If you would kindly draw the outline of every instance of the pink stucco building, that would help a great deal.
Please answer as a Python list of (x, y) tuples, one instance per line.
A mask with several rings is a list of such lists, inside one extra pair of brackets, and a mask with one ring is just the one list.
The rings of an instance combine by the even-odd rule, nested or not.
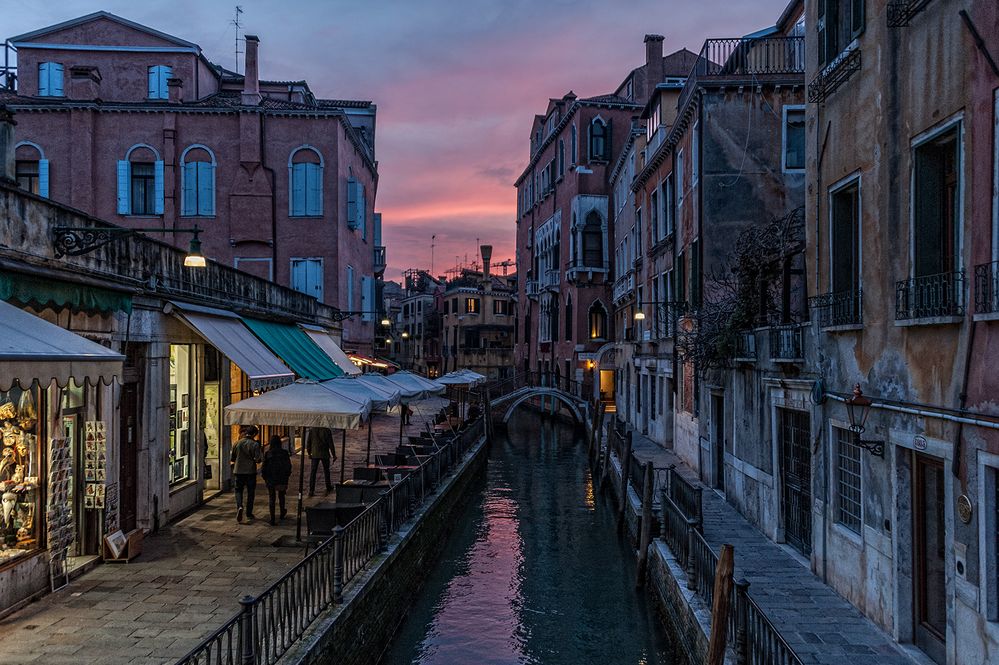
[[(258, 37), (245, 36), (245, 75), (237, 74), (209, 61), (197, 45), (103, 11), (10, 38), (16, 53), (16, 72), (8, 70), (0, 101), (18, 114), (17, 176), (20, 184), (34, 192), (127, 227), (160, 230), (199, 228), (205, 256), (312, 295), (322, 302), (350, 311), (376, 311), (376, 277), (384, 270), (385, 252), (381, 244), (380, 216), (373, 212), (378, 179), (375, 157), (375, 105), (365, 101), (317, 99), (306, 81), (271, 81), (259, 79)], [(345, 349), (371, 352), (376, 315), (370, 312), (344, 321), (343, 342)], [(154, 235), (186, 249), (191, 233), (167, 233)]]

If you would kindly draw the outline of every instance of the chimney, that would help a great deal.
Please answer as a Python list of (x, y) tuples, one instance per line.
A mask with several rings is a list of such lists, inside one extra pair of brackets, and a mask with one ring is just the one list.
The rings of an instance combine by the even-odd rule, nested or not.
[(14, 148), (15, 142), (14, 128), (16, 124), (13, 114), (4, 105), (0, 104), (0, 182), (7, 182), (16, 183), (15, 166), (15, 152)]
[(100, 87), (102, 78), (97, 67), (93, 66), (73, 66), (69, 68), (70, 79), (69, 92), (69, 98), (76, 100), (94, 101), (100, 99)]
[(664, 77), (663, 54), (663, 46), (664, 36), (655, 34), (647, 34), (644, 39), (646, 50), (646, 83), (645, 98), (641, 100), (644, 104), (651, 98), (657, 85), (662, 82)]
[(259, 37), (251, 35), (245, 35), (245, 44), (244, 86), (241, 97), (241, 104), (248, 106), (254, 106), (259, 105), (261, 98), (259, 87), (258, 56)]
[(483, 264), (483, 280), (489, 283), (490, 279), (490, 267), (492, 247), (491, 245), (480, 245), (480, 252)]
[(168, 99), (171, 104), (180, 104), (183, 100), (183, 82), (181, 78), (172, 77), (167, 80), (168, 92)]

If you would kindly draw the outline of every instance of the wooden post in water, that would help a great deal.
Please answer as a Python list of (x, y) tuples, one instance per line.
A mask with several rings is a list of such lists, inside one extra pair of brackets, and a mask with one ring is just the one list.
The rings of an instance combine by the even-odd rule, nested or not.
[(627, 431), (625, 438), (625, 449), (621, 461), (621, 492), (620, 497), (619, 528), (624, 526), (626, 522), (626, 512), (628, 505), (628, 492), (630, 473), (630, 469), (632, 461), (632, 431)]
[(731, 609), (734, 565), (734, 547), (729, 544), (724, 544), (721, 550), (715, 574), (715, 580), (710, 632), (706, 665), (724, 665), (729, 613)]
[(653, 509), (653, 492), (654, 474), (653, 463), (650, 461), (644, 464), (644, 476), (642, 500), (642, 516), (640, 532), (636, 587), (640, 588), (644, 586), (648, 557), (648, 549), (652, 539)]

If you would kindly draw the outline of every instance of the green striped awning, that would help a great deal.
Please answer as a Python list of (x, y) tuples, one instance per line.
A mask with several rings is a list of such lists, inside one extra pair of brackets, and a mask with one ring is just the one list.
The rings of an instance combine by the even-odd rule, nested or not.
[(110, 313), (116, 311), (130, 312), (132, 308), (132, 296), (127, 293), (45, 277), (23, 274), (5, 270), (0, 272), (0, 300), (15, 302), (27, 306), (60, 310), (67, 308), (73, 311), (96, 312)]
[(299, 377), (319, 381), (323, 381), (341, 376), (345, 373), (295, 324), (266, 321), (242, 316), (243, 321), (258, 338), (291, 368)]

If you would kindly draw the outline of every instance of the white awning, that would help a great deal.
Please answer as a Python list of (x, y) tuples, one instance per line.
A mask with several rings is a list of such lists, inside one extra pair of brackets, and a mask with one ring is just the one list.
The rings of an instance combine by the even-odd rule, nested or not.
[(193, 305), (185, 303), (173, 302), (170, 312), (176, 315), (223, 354), (249, 376), (251, 390), (261, 390), (274, 388), (293, 383), (294, 373), (285, 365), (245, 326), (237, 315), (224, 310)]
[(226, 424), (276, 425), (281, 426), (324, 427), (336, 429), (354, 429), (370, 414), (372, 403), (367, 397), (349, 397), (323, 384), (303, 379), (289, 385), (224, 407)]
[(54, 380), (63, 388), (73, 379), (79, 386), (88, 380), (91, 384), (108, 383), (121, 374), (124, 357), (110, 349), (46, 321), (6, 302), (0, 300), (0, 389), (6, 390), (16, 382), (26, 388), (36, 380), (45, 387)]
[(363, 371), (350, 360), (340, 347), (330, 332), (322, 327), (306, 324), (298, 324), (306, 333), (334, 362), (342, 370), (348, 375), (360, 375)]

